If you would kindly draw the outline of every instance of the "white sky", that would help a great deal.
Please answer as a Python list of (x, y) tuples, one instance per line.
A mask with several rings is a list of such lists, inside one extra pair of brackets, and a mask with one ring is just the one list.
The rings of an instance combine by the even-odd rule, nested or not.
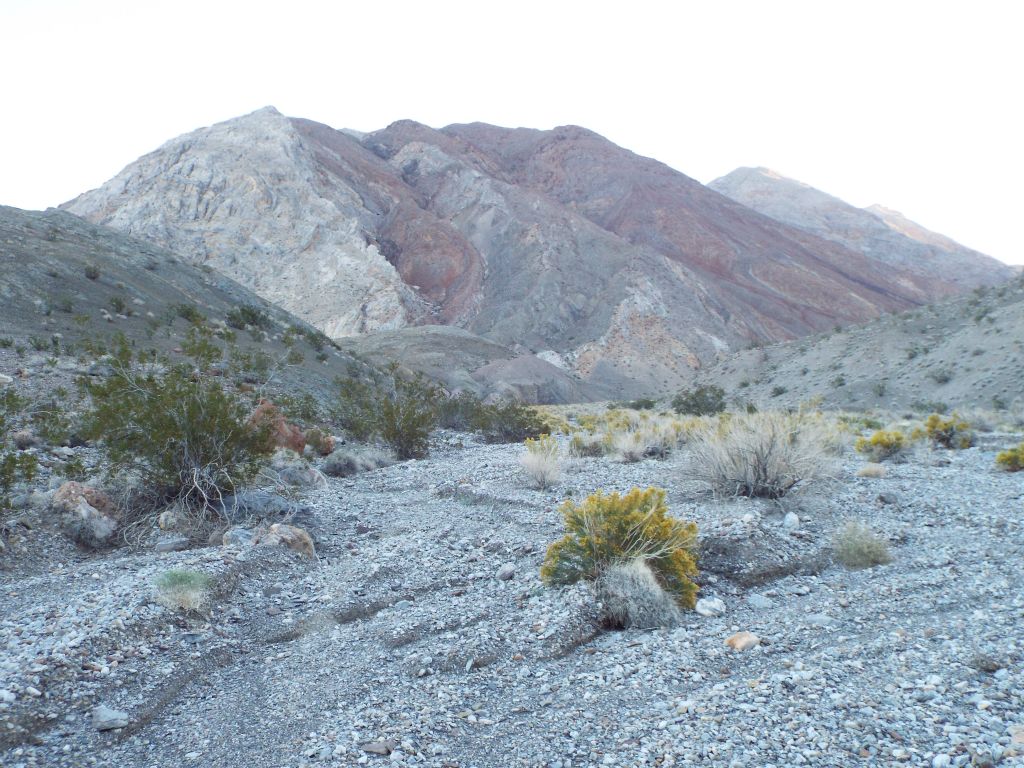
[(598, 2), (558, 0), (373, 2), (162, 0), (0, 0), (0, 204), (37, 209), (57, 204), (104, 182), (131, 161), (180, 133), (272, 104), (286, 114), (368, 131), (406, 117), (434, 126), (473, 121), (542, 128), (571, 123), (583, 125), (640, 154), (652, 156), (705, 183), (743, 164), (767, 166), (861, 206), (880, 202), (933, 229), (1010, 263), (1024, 263), (1021, 180), (1024, 176), (1024, 4), (1014, 0), (750, 2)]

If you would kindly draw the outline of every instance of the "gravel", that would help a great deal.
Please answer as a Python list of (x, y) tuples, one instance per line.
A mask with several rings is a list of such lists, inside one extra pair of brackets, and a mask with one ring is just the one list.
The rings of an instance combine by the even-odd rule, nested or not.
[[(853, 476), (860, 462), (848, 455), (842, 480), (816, 497), (776, 502), (701, 498), (687, 478), (685, 449), (667, 460), (622, 464), (599, 458), (568, 462), (557, 486), (533, 491), (518, 463), (521, 446), (482, 446), (466, 436), (441, 435), (431, 457), (329, 481), (303, 498), (316, 517), (318, 561), (312, 563), (285, 548), (214, 547), (165, 552), (120, 550), (92, 555), (69, 548), (42, 522), (31, 530), (27, 544), (36, 553), (0, 573), (0, 764), (6, 766), (211, 766), (265, 768), (359, 765), (436, 766), (669, 766), (1024, 765), (1024, 487), (1019, 476), (992, 469), (997, 443), (944, 455), (919, 454), (878, 480)], [(601, 632), (588, 588), (546, 589), (537, 576), (546, 545), (562, 534), (558, 504), (599, 489), (624, 491), (635, 485), (665, 487), (672, 512), (697, 522), (709, 552), (700, 581), (706, 616), (688, 612), (679, 627)], [(215, 580), (210, 616), (179, 615), (153, 602), (153, 580), (170, 568), (202, 570)], [(890, 542), (893, 563), (855, 572), (830, 562), (830, 538), (847, 519), (861, 520)], [(99, 732), (91, 719), (98, 705), (126, 716), (125, 727)], [(748, 631), (760, 642), (739, 653), (725, 640)], [(798, 517), (798, 527), (784, 526), (787, 513)]]

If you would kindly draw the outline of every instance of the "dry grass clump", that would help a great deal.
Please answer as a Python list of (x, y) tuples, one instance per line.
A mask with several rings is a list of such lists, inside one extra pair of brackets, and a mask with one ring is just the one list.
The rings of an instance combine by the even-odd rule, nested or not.
[(836, 534), (834, 544), (835, 557), (844, 565), (853, 569), (862, 569), (887, 564), (892, 561), (887, 541), (861, 523), (850, 521), (843, 526)]
[(361, 446), (357, 448), (338, 448), (325, 458), (320, 470), (326, 475), (334, 477), (347, 477), (362, 472), (373, 470), (391, 465), (395, 460), (390, 451), (372, 446)]
[(155, 599), (160, 604), (173, 610), (180, 610), (187, 613), (202, 614), (209, 610), (211, 577), (201, 572), (174, 569), (161, 574), (156, 581)]
[(528, 452), (520, 458), (520, 463), (535, 486), (539, 489), (543, 490), (556, 483), (561, 478), (561, 469), (558, 443), (556, 439), (549, 435), (542, 435), (536, 439), (527, 439), (524, 444)]
[(855, 474), (859, 477), (870, 478), (884, 478), (887, 474), (886, 469), (882, 464), (876, 463), (867, 463)]
[(760, 412), (752, 414), (739, 414), (720, 419), (717, 426), (709, 426), (697, 433), (692, 441), (691, 473), (714, 493), (725, 496), (780, 498), (788, 493), (833, 479), (836, 474), (835, 462), (827, 455), (834, 439), (833, 432), (822, 418), (803, 415), (772, 412)]
[(595, 593), (602, 606), (605, 620), (610, 627), (627, 628), (633, 627), (645, 629), (675, 626), (680, 622), (682, 615), (679, 605), (660, 585), (654, 573), (642, 557), (612, 565), (595, 582)]

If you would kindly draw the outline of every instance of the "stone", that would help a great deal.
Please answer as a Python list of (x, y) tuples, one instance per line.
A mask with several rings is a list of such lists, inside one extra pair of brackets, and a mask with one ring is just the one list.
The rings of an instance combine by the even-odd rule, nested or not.
[(110, 542), (117, 528), (118, 521), (112, 517), (100, 511), (91, 505), (83, 498), (79, 498), (77, 505), (70, 511), (62, 515), (61, 522), (61, 528), (68, 536), (81, 545), (95, 548), (103, 546)]
[(308, 532), (299, 527), (286, 524), (273, 524), (264, 532), (257, 534), (254, 545), (277, 546), (284, 546), (311, 558), (315, 558), (315, 552), (313, 542)]
[(1017, 724), (1009, 727), (1007, 731), (1011, 739), (1011, 744), (1018, 745), (1024, 745), (1024, 724)]
[(722, 599), (713, 597), (703, 598), (698, 600), (695, 606), (695, 610), (700, 616), (707, 617), (714, 617), (723, 614), (726, 610), (726, 605)]
[(175, 535), (160, 538), (154, 546), (154, 550), (159, 553), (165, 553), (185, 550), (190, 546), (190, 538), (180, 535)]
[(312, 466), (291, 465), (277, 470), (277, 480), (286, 485), (302, 488), (324, 488), (327, 484), (326, 477)]
[(12, 384), (14, 380), (13, 378), (9, 376), (4, 374), (0, 374), (0, 386), (4, 386)]
[(13, 703), (17, 699), (16, 695), (12, 692), (8, 690), (4, 689), (0, 689), (0, 703)]
[(784, 517), (782, 523), (783, 528), (790, 531), (798, 529), (800, 524), (800, 520), (798, 516), (795, 512), (789, 511)]
[(899, 498), (895, 493), (887, 492), (882, 492), (877, 496), (877, 500), (880, 504), (887, 505), (894, 505), (899, 504)]
[(130, 718), (128, 714), (108, 707), (104, 705), (100, 704), (92, 710), (91, 718), (93, 727), (100, 731), (112, 730), (126, 727), (130, 722)]
[(386, 756), (391, 754), (400, 745), (397, 740), (382, 740), (364, 743), (360, 745), (360, 749), (367, 753)]
[(255, 532), (249, 529), (238, 526), (233, 526), (225, 531), (220, 542), (225, 546), (243, 548), (253, 546), (255, 539)]
[(933, 757), (931, 764), (932, 768), (948, 768), (951, 764), (951, 757), (947, 754), (938, 754)]
[(748, 604), (753, 607), (759, 609), (768, 609), (774, 606), (774, 601), (770, 598), (764, 595), (757, 593), (750, 593), (746, 599)]
[(69, 481), (62, 484), (54, 494), (51, 500), (51, 509), (58, 513), (69, 513), (77, 508), (79, 500), (84, 500), (92, 507), (100, 512), (112, 517), (116, 517), (116, 507), (108, 495), (103, 491), (76, 481)]
[(516, 568), (514, 564), (506, 563), (499, 568), (495, 575), (495, 578), (500, 581), (508, 581), (512, 579), (516, 572)]
[(737, 652), (743, 652), (753, 648), (759, 645), (762, 640), (756, 635), (748, 631), (740, 631), (726, 639), (725, 644)]
[(223, 497), (215, 506), (216, 511), (227, 521), (237, 523), (255, 520), (272, 520), (297, 523), (307, 525), (312, 523), (313, 513), (311, 507), (285, 498), (270, 491), (251, 489)]

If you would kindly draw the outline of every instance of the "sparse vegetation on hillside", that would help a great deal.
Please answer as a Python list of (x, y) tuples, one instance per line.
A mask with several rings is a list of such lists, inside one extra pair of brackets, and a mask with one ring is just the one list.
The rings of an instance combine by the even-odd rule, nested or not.
[(12, 389), (0, 385), (0, 512), (4, 511), (10, 503), (9, 494), (18, 482), (28, 482), (33, 479), (38, 468), (38, 462), (34, 454), (24, 452), (15, 447), (11, 427), (15, 418), (26, 406), (28, 402)]

